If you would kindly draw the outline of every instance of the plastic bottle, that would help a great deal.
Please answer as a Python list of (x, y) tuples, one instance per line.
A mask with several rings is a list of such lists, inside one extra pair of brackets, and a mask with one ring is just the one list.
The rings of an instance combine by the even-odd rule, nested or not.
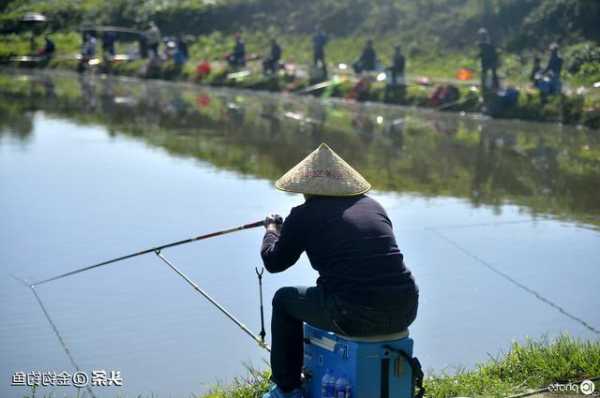
[(352, 387), (349, 381), (348, 382), (345, 389), (345, 398), (352, 398)]
[(350, 384), (347, 378), (346, 379), (346, 375), (341, 375), (337, 380), (335, 384), (335, 393), (334, 397), (337, 398), (349, 398), (351, 393), (351, 389)]
[(331, 391), (331, 381), (335, 379), (332, 373), (331, 369), (327, 369), (321, 380), (321, 398), (333, 398), (333, 395)]
[(326, 397), (329, 398), (335, 398), (336, 382), (336, 378), (332, 371), (330, 369), (330, 376), (326, 384)]

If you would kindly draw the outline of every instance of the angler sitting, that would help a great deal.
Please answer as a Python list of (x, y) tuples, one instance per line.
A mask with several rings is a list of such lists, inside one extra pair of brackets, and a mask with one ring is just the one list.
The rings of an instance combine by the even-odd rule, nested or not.
[(320, 273), (315, 287), (282, 287), (274, 295), (271, 326), (272, 336), (271, 364), (273, 386), (262, 398), (299, 398), (303, 396), (301, 385), (301, 370), (303, 362), (303, 321), (318, 328), (349, 336), (365, 337), (400, 332), (406, 329), (416, 318), (418, 299), (418, 289), (411, 273), (404, 263), (403, 256), (396, 243), (390, 219), (381, 205), (365, 194), (372, 187), (364, 178), (326, 145), (322, 145), (278, 180), (275, 185), (280, 190), (303, 194), (306, 202), (293, 208), (284, 222), (278, 215), (268, 216), (265, 221), (266, 230), (261, 250), (263, 262), (269, 273), (282, 272), (296, 263), (302, 253), (306, 252), (313, 268)]
[(41, 56), (46, 58), (48, 59), (52, 57), (54, 55), (56, 47), (55, 44), (47, 34), (45, 37), (45, 45), (43, 49), (41, 49), (40, 54)]
[(230, 66), (235, 68), (242, 67), (246, 65), (245, 44), (241, 37), (241, 33), (236, 33), (235, 38), (235, 42), (233, 52), (227, 56), (227, 61)]
[(373, 71), (376, 69), (377, 59), (376, 53), (373, 44), (373, 40), (369, 39), (366, 44), (360, 57), (357, 61), (353, 63), (353, 68), (356, 74), (360, 73), (364, 71)]
[(272, 39), (271, 46), (271, 51), (270, 56), (265, 59), (263, 63), (263, 73), (268, 74), (272, 74), (276, 73), (280, 66), (280, 61), (282, 52), (281, 48), (276, 40), (277, 39)]

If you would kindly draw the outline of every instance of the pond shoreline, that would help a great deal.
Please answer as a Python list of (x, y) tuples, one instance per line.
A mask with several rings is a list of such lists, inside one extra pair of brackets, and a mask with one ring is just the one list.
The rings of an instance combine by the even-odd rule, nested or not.
[[(424, 381), (426, 396), (435, 398), (462, 396), (517, 397), (532, 396), (539, 397), (546, 393), (571, 392), (578, 393), (583, 380), (587, 380), (598, 385), (600, 380), (600, 341), (580, 341), (565, 334), (551, 341), (526, 339), (523, 343), (513, 342), (508, 351), (479, 364), (472, 370), (458, 369), (454, 374), (429, 372)], [(202, 398), (249, 398), (259, 396), (266, 391), (269, 382), (270, 372), (249, 369), (249, 374), (242, 378), (236, 379), (230, 386), (218, 386)]]
[[(389, 88), (374, 76), (363, 77), (360, 81), (354, 76), (346, 74), (333, 74), (331, 79), (320, 83), (310, 82), (308, 77), (298, 77), (282, 71), (277, 75), (265, 76), (255, 67), (234, 71), (219, 63), (212, 71), (201, 78), (188, 66), (179, 70), (171, 61), (167, 61), (153, 68), (148, 68), (143, 60), (122, 63), (110, 64), (108, 67), (101, 63), (82, 73), (108, 74), (118, 76), (188, 83), (209, 87), (221, 87), (286, 94), (308, 95), (320, 98), (335, 98), (351, 102), (369, 102), (420, 108), (452, 113), (477, 113), (498, 119), (510, 119), (584, 126), (593, 129), (600, 129), (600, 99), (576, 93), (556, 95), (542, 100), (538, 91), (531, 88), (516, 88), (521, 91), (513, 103), (507, 103), (503, 96), (489, 95), (483, 98), (476, 82), (440, 81), (419, 82), (417, 78), (405, 85)], [(78, 61), (63, 58), (51, 61), (42, 69), (78, 71)], [(435, 98), (435, 91), (449, 86), (456, 87), (454, 96), (447, 100)]]

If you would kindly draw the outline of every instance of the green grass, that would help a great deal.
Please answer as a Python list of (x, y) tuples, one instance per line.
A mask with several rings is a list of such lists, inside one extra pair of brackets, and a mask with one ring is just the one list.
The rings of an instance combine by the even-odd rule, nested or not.
[[(523, 343), (514, 342), (507, 352), (478, 365), (473, 370), (463, 369), (449, 373), (434, 373), (426, 376), (425, 385), (427, 391), (426, 396), (432, 398), (441, 398), (462, 396), (475, 397), (503, 397), (531, 390), (544, 388), (556, 382), (562, 383), (575, 382), (588, 378), (600, 376), (600, 341), (580, 341), (565, 334), (551, 341), (543, 339), (537, 341), (528, 339)], [(202, 398), (254, 398), (261, 397), (269, 383), (270, 372), (249, 369), (248, 376), (235, 380), (232, 385), (216, 387)]]

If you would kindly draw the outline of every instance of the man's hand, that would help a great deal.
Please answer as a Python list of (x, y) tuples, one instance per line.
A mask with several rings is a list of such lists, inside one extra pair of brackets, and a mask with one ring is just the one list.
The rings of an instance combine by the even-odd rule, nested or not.
[(265, 219), (264, 224), (267, 231), (272, 231), (278, 233), (280, 232), (282, 223), (283, 223), (283, 219), (280, 215), (274, 214), (269, 214)]

